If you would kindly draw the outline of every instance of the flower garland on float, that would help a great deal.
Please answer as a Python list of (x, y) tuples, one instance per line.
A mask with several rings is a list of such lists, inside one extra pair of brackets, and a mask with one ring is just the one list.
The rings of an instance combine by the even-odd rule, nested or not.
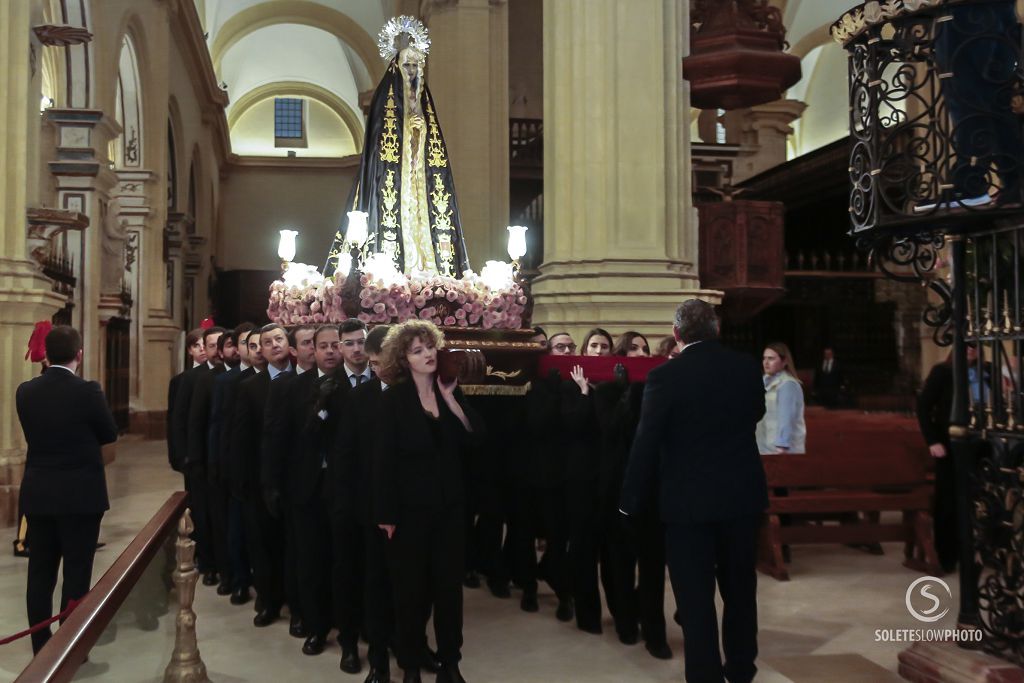
[[(398, 271), (389, 257), (378, 253), (367, 258), (358, 275), (358, 318), (369, 324), (396, 323), (418, 318), (441, 326), (490, 329), (521, 329), (528, 302), (527, 293), (517, 279), (515, 265), (499, 261), (488, 261), (479, 275), (468, 270), (462, 279), (415, 271), (408, 276)], [(345, 310), (355, 310), (354, 301), (344, 293), (349, 268), (339, 268), (337, 279), (323, 276), (316, 267), (300, 263), (293, 263), (283, 258), (284, 276), (271, 284), (267, 315), (271, 321), (284, 325), (319, 323), (340, 323), (349, 317)], [(293, 248), (285, 251), (294, 255)]]

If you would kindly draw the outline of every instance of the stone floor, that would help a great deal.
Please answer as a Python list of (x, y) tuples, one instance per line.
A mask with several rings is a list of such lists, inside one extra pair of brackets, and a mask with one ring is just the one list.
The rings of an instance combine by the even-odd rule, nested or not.
[[(784, 583), (762, 576), (759, 580), (760, 639), (759, 681), (766, 683), (839, 683), (896, 681), (897, 654), (905, 645), (875, 642), (875, 629), (918, 627), (904, 605), (905, 591), (916, 575), (901, 566), (901, 547), (886, 544), (886, 556), (872, 556), (839, 546), (802, 546), (793, 548), (792, 580)], [(471, 681), (493, 683), (562, 682), (655, 683), (683, 680), (681, 635), (677, 627), (670, 628), (670, 644), (676, 656), (670, 661), (653, 660), (642, 647), (619, 644), (607, 616), (603, 636), (588, 635), (554, 619), (555, 596), (542, 592), (540, 614), (526, 614), (518, 609), (518, 599), (498, 600), (483, 590), (465, 590), (464, 674)], [(300, 641), (289, 637), (285, 620), (263, 630), (251, 627), (252, 605), (235, 608), (209, 588), (199, 587), (195, 608), (200, 650), (213, 681), (283, 682), (317, 680), (362, 681), (366, 673), (353, 677), (338, 671), (339, 649), (334, 644), (318, 657), (303, 656)], [(100, 681), (159, 681), (174, 646), (174, 616), (160, 570), (169, 558), (162, 558), (148, 571), (91, 653), (78, 678)], [(104, 520), (100, 539), (108, 544), (97, 553), (94, 579), (98, 579), (169, 494), (180, 487), (181, 481), (167, 466), (163, 444), (128, 438), (120, 443), (117, 461), (108, 469), (112, 508)], [(3, 552), (0, 563), (0, 637), (24, 628), (24, 586), (27, 561)], [(0, 683), (13, 680), (32, 656), (27, 638), (0, 648)], [(952, 627), (955, 609), (942, 621), (929, 626)], [(674, 605), (668, 590), (666, 614), (670, 620)], [(955, 577), (947, 577), (955, 597)]]

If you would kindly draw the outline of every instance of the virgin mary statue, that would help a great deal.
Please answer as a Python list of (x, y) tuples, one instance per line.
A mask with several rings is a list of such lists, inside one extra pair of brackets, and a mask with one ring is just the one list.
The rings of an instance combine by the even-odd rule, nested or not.
[[(426, 27), (419, 21), (406, 15), (388, 20), (377, 39), (381, 56), (390, 63), (372, 98), (358, 173), (344, 211), (362, 211), (368, 214), (368, 239), (361, 252), (364, 260), (372, 253), (380, 252), (389, 256), (399, 271), (408, 274), (419, 271), (461, 278), (469, 268), (447, 148), (436, 116), (433, 100), (424, 80), (424, 67), (430, 43)], [(349, 222), (346, 215), (330, 251), (324, 273), (331, 276), (337, 267), (338, 256), (348, 254), (345, 242)]]

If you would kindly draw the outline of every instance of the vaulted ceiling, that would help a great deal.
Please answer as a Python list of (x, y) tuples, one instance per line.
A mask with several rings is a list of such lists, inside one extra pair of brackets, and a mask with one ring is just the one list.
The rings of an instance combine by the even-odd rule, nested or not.
[(295, 97), (305, 100), (307, 146), (293, 150), (299, 156), (340, 156), (357, 153), (362, 142), (363, 122), (359, 107), (359, 93), (371, 90), (385, 67), (376, 50), (376, 35), (385, 21), (396, 12), (397, 0), (195, 0), (218, 79), (226, 86), (230, 102), (227, 112), (233, 151), (245, 155), (286, 156), (289, 148), (275, 147), (273, 101), (277, 97)]

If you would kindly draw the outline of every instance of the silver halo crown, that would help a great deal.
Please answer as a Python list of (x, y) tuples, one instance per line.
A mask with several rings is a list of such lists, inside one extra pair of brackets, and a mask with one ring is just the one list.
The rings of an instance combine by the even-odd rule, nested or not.
[(408, 34), (411, 39), (411, 46), (424, 54), (428, 54), (430, 47), (429, 31), (419, 19), (406, 15), (402, 15), (388, 20), (379, 33), (377, 42), (380, 56), (386, 61), (390, 62), (398, 53), (395, 43), (396, 39), (403, 34)]

